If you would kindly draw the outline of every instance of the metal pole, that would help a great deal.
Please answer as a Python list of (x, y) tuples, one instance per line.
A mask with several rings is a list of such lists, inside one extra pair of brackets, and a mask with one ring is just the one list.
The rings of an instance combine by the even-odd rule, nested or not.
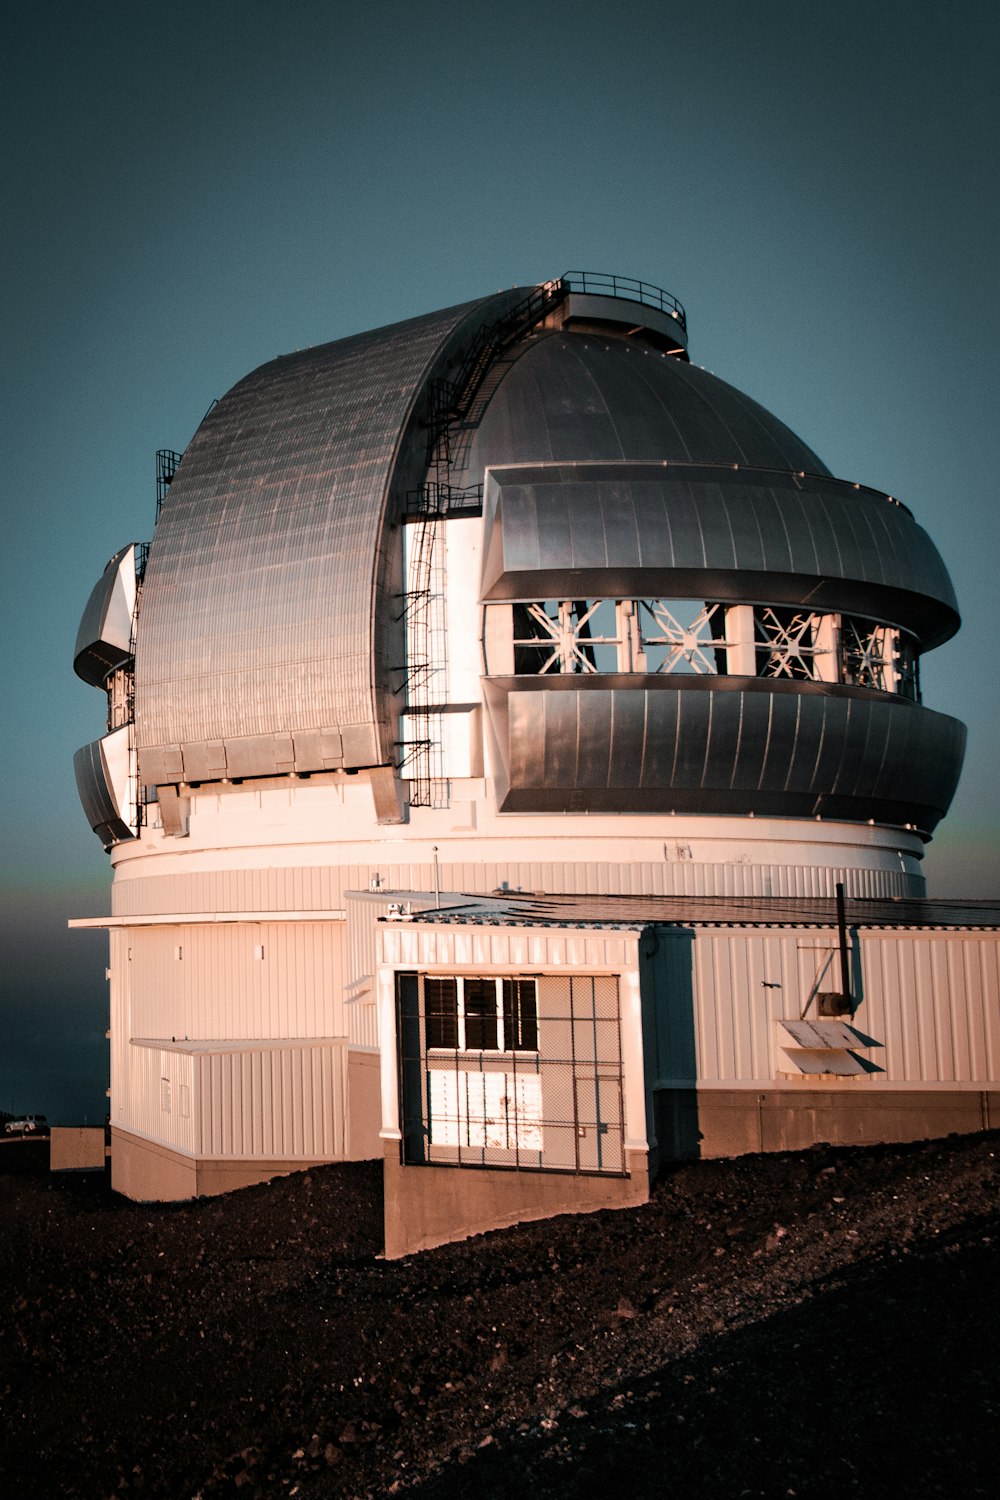
[(434, 879), (434, 886), (437, 910), (441, 908), (440, 879), (438, 855), (438, 846), (432, 846)]
[(842, 994), (849, 1005), (852, 1001), (849, 962), (844, 891), (843, 883), (839, 882), (835, 886), (841, 970)]

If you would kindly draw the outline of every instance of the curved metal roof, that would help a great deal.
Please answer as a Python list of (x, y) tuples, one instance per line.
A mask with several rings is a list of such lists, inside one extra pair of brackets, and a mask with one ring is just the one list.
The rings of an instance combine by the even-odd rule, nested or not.
[(377, 696), (376, 659), (385, 648), (387, 620), (374, 606), (384, 510), (392, 483), (401, 488), (421, 482), (424, 444), (415, 428), (415, 406), (430, 377), (456, 341), (524, 295), (510, 291), (277, 359), (252, 372), (215, 405), (192, 440), (171, 485), (151, 546), (138, 621), (136, 659), (136, 736), (143, 781), (175, 780), (179, 750), (237, 739), (258, 741), (262, 773), (282, 759), (283, 745), (270, 752), (265, 741), (299, 731), (340, 738), (344, 765), (371, 765), (392, 757)]
[(102, 686), (111, 672), (125, 665), (131, 657), (131, 637), (136, 594), (137, 554), (139, 544), (131, 543), (111, 557), (90, 595), (79, 626), (74, 653), (74, 671), (92, 686)]
[(777, 603), (862, 614), (910, 630), (926, 647), (949, 637), (959, 625), (953, 588), (937, 549), (906, 509), (878, 492), (831, 478), (712, 464), (623, 462), (492, 468), (486, 490), (486, 539), (482, 597), (489, 600), (561, 597), (572, 574), (572, 590), (588, 597), (700, 597), (730, 602)]
[(479, 479), (485, 466), (548, 461), (635, 460), (728, 463), (829, 475), (826, 465), (792, 431), (758, 403), (711, 374), (640, 342), (594, 334), (556, 332), (531, 341), (498, 384), (471, 445), (467, 470), (469, 483)]
[[(400, 528), (403, 497), (426, 479), (429, 430), (451, 409), (454, 487), (495, 476), (487, 502), (486, 592), (490, 598), (567, 597), (565, 590), (643, 597), (650, 592), (840, 609), (902, 624), (927, 646), (957, 626), (952, 589), (934, 547), (906, 511), (869, 491), (834, 480), (816, 454), (770, 412), (723, 381), (644, 341), (586, 327), (552, 327), (545, 283), (533, 332), (524, 337), (524, 291), (513, 290), (271, 361), (239, 382), (203, 421), (173, 478), (150, 551), (136, 625), (135, 736), (142, 782), (165, 783), (383, 764), (397, 760), (394, 721), (404, 659)], [(524, 679), (488, 686), (494, 727), (508, 750), (508, 807), (648, 807), (654, 784), (665, 808), (774, 810), (933, 824), (947, 804), (961, 758), (962, 728), (912, 705), (833, 686), (820, 696), (795, 683), (786, 695), (743, 681), (738, 701), (731, 685), (611, 684), (584, 689), (546, 677), (537, 688)], [(475, 404), (455, 402), (469, 360), (475, 368)], [(506, 720), (530, 712), (535, 718), (507, 740)], [(637, 746), (661, 747), (639, 775)], [(488, 343), (500, 323), (516, 328), (506, 343)], [(451, 378), (451, 399), (434, 400), (439, 377)]]
[(526, 676), (487, 679), (486, 698), (502, 772), (497, 800), (504, 811), (680, 812), (828, 818), (910, 825), (930, 834), (951, 802), (965, 750), (964, 725), (895, 695), (817, 684), (734, 678), (663, 678)]

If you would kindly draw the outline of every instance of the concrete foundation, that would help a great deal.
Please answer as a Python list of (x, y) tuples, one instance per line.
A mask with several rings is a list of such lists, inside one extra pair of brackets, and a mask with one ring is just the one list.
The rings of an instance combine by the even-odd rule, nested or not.
[(750, 1153), (805, 1149), (819, 1142), (854, 1145), (912, 1141), (973, 1132), (1000, 1126), (1000, 1091), (959, 1090), (867, 1091), (812, 1087), (808, 1089), (744, 1090), (665, 1090), (654, 1096), (660, 1160), (735, 1156)]
[(320, 1160), (210, 1159), (188, 1157), (159, 1144), (145, 1140), (117, 1127), (112, 1127), (112, 1164), (111, 1183), (113, 1190), (137, 1201), (176, 1201), (203, 1196), (214, 1196), (324, 1164)]
[(381, 1128), (380, 1057), (377, 1051), (364, 1052), (352, 1048), (348, 1055), (348, 1098), (347, 1153), (351, 1160), (377, 1160), (382, 1155)]
[(392, 1259), (492, 1230), (563, 1214), (635, 1206), (648, 1201), (650, 1184), (647, 1154), (639, 1151), (626, 1151), (627, 1176), (608, 1177), (546, 1171), (531, 1172), (482, 1168), (402, 1165), (397, 1141), (385, 1143), (384, 1192), (385, 1256)]

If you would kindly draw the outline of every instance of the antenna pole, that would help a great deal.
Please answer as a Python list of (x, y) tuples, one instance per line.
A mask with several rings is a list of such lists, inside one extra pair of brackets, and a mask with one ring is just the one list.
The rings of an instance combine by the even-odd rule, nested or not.
[(852, 1001), (845, 906), (844, 887), (842, 882), (838, 882), (835, 887), (841, 971), (842, 992), (846, 1002), (850, 1005)]

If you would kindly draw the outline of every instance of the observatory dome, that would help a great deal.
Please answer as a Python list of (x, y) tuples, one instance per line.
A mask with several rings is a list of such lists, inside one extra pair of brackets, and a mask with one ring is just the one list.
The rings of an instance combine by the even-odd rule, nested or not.
[[(964, 726), (921, 702), (920, 658), (959, 628), (955, 595), (935, 545), (903, 503), (830, 470), (802, 440), (753, 399), (688, 361), (685, 311), (668, 292), (624, 277), (573, 273), (269, 360), (214, 402), (183, 454), (160, 452), (155, 533), (116, 552), (88, 599), (76, 642), (75, 671), (108, 695), (107, 733), (76, 754), (80, 798), (115, 867), (109, 928), (114, 1186), (138, 1199), (219, 1191), (313, 1162), (386, 1156), (385, 1197), (409, 1247), (426, 1212), (470, 1232), (537, 1211), (640, 1200), (659, 1154), (762, 1148), (766, 1096), (783, 1123), (773, 1142), (881, 1138), (925, 1087), (948, 1086), (946, 1129), (981, 1107), (984, 1068), (955, 1080), (955, 1059), (988, 1056), (964, 999), (945, 1000), (954, 1030), (926, 1024), (924, 975), (966, 972), (912, 932), (852, 978), (846, 901), (893, 925), (925, 925), (922, 851), (952, 797), (962, 761)], [(844, 1018), (882, 983), (888, 1018), (908, 1017), (884, 1071), (852, 1055), (881, 1043), (882, 1019), (851, 1033)], [(838, 1092), (817, 1114), (817, 1078), (891, 1080), (881, 1121), (867, 1094)], [(485, 1219), (467, 1216), (467, 1165), (497, 1170)], [(557, 1173), (544, 1191), (509, 1167)], [(924, 1031), (941, 1036), (939, 1061), (927, 1063)], [(454, 1178), (410, 1172), (427, 1163), (455, 1170)], [(840, 990), (824, 991), (839, 953)]]
[[(486, 776), (498, 812), (676, 813), (825, 818), (892, 824), (928, 835), (949, 804), (963, 755), (963, 726), (920, 704), (918, 658), (959, 626), (953, 591), (936, 547), (902, 504), (859, 484), (835, 479), (807, 445), (761, 405), (687, 360), (685, 314), (673, 298), (645, 284), (573, 274), (529, 291), (512, 291), (273, 360), (242, 380), (208, 412), (172, 478), (137, 592), (121, 580), (138, 553), (120, 553), (90, 600), (77, 645), (77, 670), (91, 683), (134, 671), (134, 721), (129, 730), (137, 787), (173, 786), (382, 767), (398, 777), (411, 806), (424, 799), (416, 784), (450, 779), (438, 750), (453, 732), (486, 740)], [(463, 567), (477, 570), (468, 600), (428, 613), (435, 539), (460, 520), (476, 532)], [(89, 746), (77, 760), (82, 793), (96, 827), (117, 837), (127, 819), (109, 814), (109, 747)], [(446, 668), (458, 637), (481, 641), (481, 656), (456, 697)], [(134, 640), (117, 617), (134, 596)]]

